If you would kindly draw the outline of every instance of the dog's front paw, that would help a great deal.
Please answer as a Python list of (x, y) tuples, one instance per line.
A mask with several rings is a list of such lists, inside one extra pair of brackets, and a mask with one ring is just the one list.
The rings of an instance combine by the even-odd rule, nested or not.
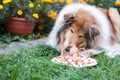
[(120, 56), (120, 51), (116, 50), (111, 50), (107, 52), (106, 55), (112, 58), (115, 58), (116, 56)]
[(98, 51), (100, 50), (90, 49), (89, 50), (90, 54), (93, 55), (97, 55), (103, 52), (104, 52), (104, 50)]

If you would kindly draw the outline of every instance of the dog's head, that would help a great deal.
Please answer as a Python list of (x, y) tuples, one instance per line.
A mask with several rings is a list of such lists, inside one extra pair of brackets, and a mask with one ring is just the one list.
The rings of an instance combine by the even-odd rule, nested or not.
[(98, 34), (99, 36), (100, 32), (98, 26), (98, 25), (95, 19), (92, 15), (85, 11), (78, 11), (77, 13), (73, 14), (68, 14), (64, 15), (64, 21), (65, 23), (63, 27), (58, 31), (58, 35), (57, 35), (59, 39), (58, 44), (62, 45), (67, 48), (74, 46), (76, 46), (78, 48), (84, 48), (89, 49), (91, 48), (94, 41)]

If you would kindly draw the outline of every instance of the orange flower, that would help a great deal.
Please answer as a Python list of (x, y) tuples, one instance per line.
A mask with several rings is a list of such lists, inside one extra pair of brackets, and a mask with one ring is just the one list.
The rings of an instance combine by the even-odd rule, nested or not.
[(115, 6), (120, 7), (120, 1), (116, 1), (115, 4)]
[(44, 23), (45, 21), (42, 17), (40, 20), (40, 23)]
[(85, 0), (89, 3), (94, 2), (94, 0)]
[(44, 29), (43, 26), (38, 26), (38, 30), (43, 30)]
[(56, 12), (51, 11), (47, 13), (47, 16), (54, 20), (55, 20), (57, 16), (57, 12)]
[(65, 1), (63, 0), (58, 0), (58, 2), (63, 3)]

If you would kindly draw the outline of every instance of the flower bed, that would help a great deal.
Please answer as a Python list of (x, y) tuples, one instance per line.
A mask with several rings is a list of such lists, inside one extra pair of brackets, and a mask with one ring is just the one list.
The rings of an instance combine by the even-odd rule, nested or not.
[[(4, 22), (6, 18), (11, 16), (18, 17), (24, 17), (28, 19), (30, 23), (31, 22), (34, 22), (36, 25), (34, 30), (35, 38), (40, 38), (47, 35), (50, 31), (53, 25), (53, 24), (57, 17), (57, 15), (63, 6), (65, 6), (65, 5), (74, 3), (74, 0), (3, 0), (1, 1), (0, 2), (0, 29), (1, 27), (0, 32), (0, 34), (6, 33), (6, 31), (4, 27)], [(118, 8), (119, 11), (120, 9), (120, 0), (75, 0), (78, 1), (80, 3), (84, 3), (92, 5), (94, 5), (104, 8), (114, 7)]]

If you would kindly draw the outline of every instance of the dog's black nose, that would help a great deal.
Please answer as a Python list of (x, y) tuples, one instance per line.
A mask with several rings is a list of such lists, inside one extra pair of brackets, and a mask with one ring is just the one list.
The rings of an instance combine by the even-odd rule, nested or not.
[(69, 52), (71, 48), (71, 46), (69, 46), (64, 50), (67, 52)]

